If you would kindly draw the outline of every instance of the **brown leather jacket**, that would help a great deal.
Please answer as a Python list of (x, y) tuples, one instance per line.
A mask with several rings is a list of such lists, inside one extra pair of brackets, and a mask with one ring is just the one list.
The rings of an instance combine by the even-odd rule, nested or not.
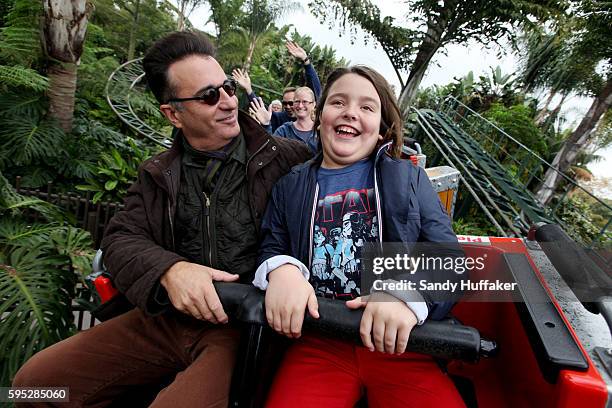
[[(125, 209), (115, 215), (108, 225), (101, 247), (104, 252), (104, 263), (111, 274), (115, 285), (131, 304), (150, 314), (161, 312), (151, 301), (160, 278), (175, 262), (187, 260), (174, 252), (174, 219), (180, 174), (181, 156), (180, 145), (177, 138), (170, 149), (144, 162), (140, 167), (138, 180), (129, 188), (125, 203)], [(239, 112), (239, 122), (248, 150), (247, 175), (251, 212), (258, 229), (267, 204), (269, 195), (275, 182), (295, 165), (306, 161), (311, 155), (306, 145), (296, 141), (269, 136), (257, 122), (244, 113)]]

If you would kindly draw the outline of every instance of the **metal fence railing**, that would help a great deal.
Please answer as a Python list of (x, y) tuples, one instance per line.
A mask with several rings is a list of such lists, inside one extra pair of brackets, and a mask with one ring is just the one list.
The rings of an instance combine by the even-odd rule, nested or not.
[[(75, 226), (82, 228), (90, 233), (94, 244), (94, 249), (99, 247), (107, 224), (114, 214), (125, 207), (121, 203), (109, 202), (103, 202), (93, 203), (92, 198), (92, 193), (87, 192), (84, 196), (73, 192), (55, 192), (53, 183), (48, 183), (43, 189), (33, 189), (21, 187), (21, 178), (18, 176), (15, 181), (15, 190), (21, 195), (39, 198), (55, 205), (62, 209), (68, 217), (70, 217)], [(32, 217), (33, 221), (37, 221), (39, 214), (33, 212)]]

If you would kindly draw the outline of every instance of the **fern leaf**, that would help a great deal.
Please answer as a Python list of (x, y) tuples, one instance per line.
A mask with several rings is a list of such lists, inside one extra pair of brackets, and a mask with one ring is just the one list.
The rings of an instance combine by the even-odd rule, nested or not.
[(17, 87), (23, 87), (42, 92), (48, 88), (49, 84), (49, 80), (32, 69), (20, 66), (6, 66), (0, 65), (0, 81), (5, 83), (7, 85)]

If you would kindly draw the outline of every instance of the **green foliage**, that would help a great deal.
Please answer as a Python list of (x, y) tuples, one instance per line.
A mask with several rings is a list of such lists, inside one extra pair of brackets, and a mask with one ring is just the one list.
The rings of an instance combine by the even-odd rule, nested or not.
[[(542, 133), (536, 126), (533, 121), (534, 112), (527, 106), (521, 104), (508, 107), (495, 103), (489, 110), (483, 113), (484, 117), (491, 121), (511, 136), (516, 139), (539, 155), (543, 155), (547, 150), (547, 146)], [(512, 149), (508, 149), (509, 145), (505, 144), (501, 146), (506, 149), (508, 155), (517, 153)], [(514, 149), (519, 148), (516, 145)]]
[(2, 82), (6, 85), (14, 87), (22, 87), (31, 89), (35, 91), (45, 91), (48, 87), (49, 83), (48, 79), (32, 69), (19, 66), (4, 66), (0, 65), (0, 82)]
[(0, 61), (14, 65), (18, 64), (29, 68), (41, 55), (42, 50), (40, 41), (39, 20), (42, 13), (42, 2), (27, 0), (16, 0), (6, 18), (5, 24), (1, 30), (0, 39)]
[[(601, 230), (606, 224), (612, 216), (612, 212), (591, 197), (583, 193), (579, 193), (565, 199), (557, 210), (556, 215), (563, 221), (564, 229), (571, 238), (588, 245), (594, 240), (601, 244), (609, 245), (612, 240), (612, 230), (608, 229), (604, 236), (599, 236)], [(608, 200), (608, 206), (612, 203)]]
[(85, 44), (78, 70), (76, 113), (82, 113), (89, 118), (103, 123), (109, 126), (116, 126), (116, 116), (108, 104), (105, 97), (105, 89), (107, 80), (111, 73), (119, 66), (119, 62), (105, 35), (104, 31), (101, 27), (89, 22)]
[[(476, 0), (466, 1), (454, 0), (441, 2), (433, 0), (412, 0), (403, 2), (408, 18), (408, 28), (397, 23), (393, 17), (388, 16), (383, 18), (378, 7), (368, 0), (312, 0), (309, 4), (311, 10), (323, 22), (327, 22), (332, 26), (338, 24), (343, 31), (350, 27), (350, 34), (353, 41), (357, 33), (356, 27), (360, 27), (372, 38), (379, 43), (388, 56), (402, 82), (401, 73), (410, 73), (409, 79), (417, 70), (427, 65), (437, 50), (451, 44), (463, 44), (474, 41), (488, 47), (495, 43), (499, 45), (503, 38), (513, 40), (516, 36), (512, 26), (534, 25), (534, 21), (544, 21), (561, 12), (565, 6), (564, 2), (558, 1), (544, 3), (535, 1), (514, 1), (496, 2), (494, 7), (487, 0)], [(395, 15), (403, 14), (400, 10)]]
[(452, 225), (453, 231), (458, 235), (490, 236), (494, 236), (496, 235), (494, 227), (484, 217), (480, 216), (468, 216), (465, 218), (458, 218), (452, 221)]
[(65, 141), (65, 134), (52, 122), (48, 120), (33, 120), (30, 118), (25, 117), (18, 120), (15, 118), (8, 118), (1, 121), (0, 132), (0, 141), (1, 151), (0, 162), (6, 163), (10, 162), (18, 166), (27, 165), (39, 160), (56, 155), (54, 152), (60, 152)]
[(90, 23), (103, 28), (104, 37), (108, 47), (113, 49), (115, 58), (119, 61), (125, 62), (128, 53), (130, 37), (129, 33), (134, 27), (134, 32), (136, 56), (142, 55), (152, 43), (166, 34), (176, 29), (176, 24), (172, 11), (173, 6), (169, 2), (152, 0), (139, 0), (138, 11), (138, 21), (134, 19), (136, 0), (92, 0), (95, 10), (90, 19)]
[(141, 162), (145, 160), (151, 156), (149, 149), (140, 150), (133, 139), (128, 139), (128, 144), (131, 148), (133, 154), (124, 159), (118, 150), (114, 148), (109, 153), (103, 152), (96, 168), (94, 172), (94, 176), (87, 179), (87, 184), (75, 186), (78, 190), (95, 192), (92, 202), (96, 203), (102, 200), (118, 202), (122, 200), (126, 193), (128, 188), (136, 179), (138, 174), (137, 169)]
[[(56, 207), (39, 199), (24, 197), (16, 193), (5, 178), (0, 173), (0, 323), (2, 330), (0, 337), (0, 386), (10, 386), (12, 377), (21, 365), (35, 353), (72, 334), (75, 330), (71, 304), (76, 283), (86, 274), (90, 273), (90, 267), (93, 256), (92, 243), (88, 232), (63, 224), (62, 214)], [(26, 212), (39, 212), (48, 222), (44, 224), (31, 222), (24, 216)]]
[(216, 35), (217, 41), (225, 37), (225, 34), (233, 27), (236, 21), (242, 21), (244, 13), (243, 6), (246, 0), (208, 0), (208, 4), (210, 9), (211, 14), (207, 22), (211, 22), (214, 24), (216, 31)]

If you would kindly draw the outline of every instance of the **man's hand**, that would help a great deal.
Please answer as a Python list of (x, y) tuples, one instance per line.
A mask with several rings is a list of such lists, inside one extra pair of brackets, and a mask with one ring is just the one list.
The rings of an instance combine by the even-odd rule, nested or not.
[(232, 70), (232, 75), (235, 81), (245, 90), (247, 94), (251, 94), (253, 92), (250, 78), (247, 71), (244, 71), (239, 68)]
[(354, 309), (365, 307), (360, 326), (360, 333), (363, 345), (371, 351), (375, 350), (391, 354), (395, 353), (400, 354), (405, 351), (411, 331), (418, 321), (417, 318), (410, 308), (402, 301), (388, 294), (380, 292), (376, 292), (369, 296), (369, 299), (359, 297), (345, 303), (349, 308)]
[(291, 41), (287, 41), (286, 43), (286, 47), (288, 51), (293, 57), (298, 59), (305, 63), (308, 58), (308, 56), (304, 49), (303, 49), (296, 43)]
[(269, 324), (274, 330), (291, 338), (300, 338), (306, 307), (312, 317), (319, 318), (318, 307), (318, 303), (312, 286), (304, 277), (296, 266), (289, 264), (285, 264), (274, 270), (268, 274), (268, 278), (269, 284), (265, 296), (265, 301), (266, 317)]
[(182, 261), (176, 263), (165, 272), (160, 281), (168, 293), (170, 301), (177, 310), (190, 315), (197, 319), (209, 321), (213, 323), (227, 323), (228, 319), (213, 285), (213, 281), (236, 281), (240, 276), (197, 264)]
[(258, 97), (251, 101), (249, 111), (259, 121), (261, 125), (265, 126), (269, 125), (271, 120), (272, 114), (272, 109), (270, 105), (267, 110), (263, 101), (260, 97)]

